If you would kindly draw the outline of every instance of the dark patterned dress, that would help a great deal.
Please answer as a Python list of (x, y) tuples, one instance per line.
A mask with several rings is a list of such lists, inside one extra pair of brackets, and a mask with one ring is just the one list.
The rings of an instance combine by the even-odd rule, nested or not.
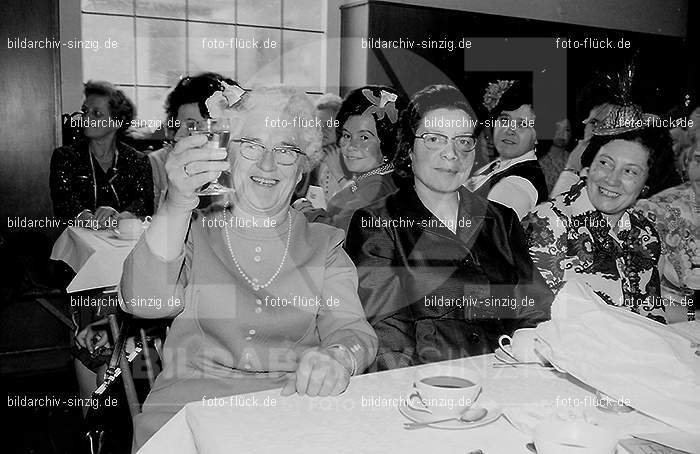
[(661, 250), (660, 238), (652, 223), (646, 217), (629, 208), (619, 220), (617, 233), (613, 230), (602, 213), (595, 209), (589, 199), (584, 179), (569, 190), (553, 199), (537, 206), (524, 221), (530, 254), (534, 262), (552, 290), (556, 293), (568, 280), (579, 280), (590, 286), (606, 303), (616, 306), (625, 306), (634, 312), (665, 324), (665, 310), (660, 297), (659, 275), (657, 268)]
[(50, 187), (54, 213), (58, 218), (68, 221), (87, 209), (93, 212), (100, 206), (110, 206), (119, 212), (128, 211), (137, 216), (144, 216), (153, 214), (154, 186), (151, 167), (148, 158), (126, 144), (118, 142), (117, 147), (118, 156), (115, 163), (105, 173), (89, 151), (87, 141), (81, 141), (71, 146), (58, 147), (52, 154), (50, 169)]

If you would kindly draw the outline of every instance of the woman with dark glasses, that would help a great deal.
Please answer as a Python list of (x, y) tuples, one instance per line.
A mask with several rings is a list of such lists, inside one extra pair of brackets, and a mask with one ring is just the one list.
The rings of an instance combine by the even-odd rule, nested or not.
[(124, 93), (109, 82), (90, 81), (85, 84), (84, 93), (85, 97), (81, 122), (83, 129), (83, 137), (71, 146), (65, 146), (55, 149), (51, 157), (50, 187), (54, 214), (68, 225), (75, 225), (98, 229), (115, 228), (118, 219), (150, 215), (153, 211), (153, 191), (151, 169), (145, 156), (123, 142), (124, 136), (135, 116), (136, 109), (132, 102)]
[(519, 221), (512, 210), (475, 195), (463, 187), (471, 171), (479, 128), (475, 112), (459, 90), (446, 84), (425, 87), (414, 96), (400, 121), (397, 170), (408, 177), (413, 184), (407, 184), (382, 201), (357, 211), (351, 221), (346, 240), (346, 248), (357, 267), (359, 278), (359, 294), (366, 313), (379, 338), (379, 352), (373, 369), (389, 369), (494, 352), (499, 335), (512, 333), (515, 329), (534, 325), (548, 317), (552, 295), (531, 261)]

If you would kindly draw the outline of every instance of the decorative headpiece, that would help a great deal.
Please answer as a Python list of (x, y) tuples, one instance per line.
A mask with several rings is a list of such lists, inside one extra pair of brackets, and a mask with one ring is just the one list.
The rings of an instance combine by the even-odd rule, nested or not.
[(616, 104), (612, 105), (604, 119), (600, 121), (593, 131), (593, 135), (600, 136), (616, 135), (646, 128), (650, 126), (653, 120), (660, 118), (654, 114), (643, 113), (640, 107), (632, 102), (631, 91), (634, 78), (635, 68), (633, 63), (628, 64), (623, 72), (617, 74), (617, 80), (610, 76), (606, 76), (611, 85), (617, 84), (617, 89)]
[(376, 114), (376, 118), (379, 120), (383, 119), (386, 114), (392, 124), (396, 123), (399, 114), (396, 108), (395, 102), (398, 98), (397, 94), (388, 92), (382, 89), (379, 98), (374, 95), (370, 89), (363, 89), (362, 94), (372, 103), (363, 113), (363, 115)]
[(497, 106), (501, 98), (506, 91), (511, 88), (516, 81), (514, 80), (498, 80), (495, 82), (489, 83), (485, 91), (482, 103), (487, 109), (490, 112)]
[(246, 92), (244, 89), (236, 85), (229, 85), (224, 81), (220, 81), (221, 89), (213, 93), (205, 102), (209, 115), (212, 119), (221, 118), (227, 116), (227, 112), (242, 99)]

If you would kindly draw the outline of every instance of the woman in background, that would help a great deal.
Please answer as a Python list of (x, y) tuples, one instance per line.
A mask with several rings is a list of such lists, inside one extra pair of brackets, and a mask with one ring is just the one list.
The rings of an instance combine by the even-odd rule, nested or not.
[[(686, 150), (686, 157), (682, 160), (686, 182), (681, 185), (665, 190), (645, 200), (641, 200), (634, 206), (652, 220), (660, 236), (663, 254), (659, 269), (661, 277), (661, 295), (680, 307), (680, 312), (672, 321), (682, 321), (695, 318), (695, 312), (698, 308), (698, 290), (700, 290), (700, 144), (696, 143), (695, 148)], [(694, 295), (694, 308), (683, 301), (692, 291)]]
[(475, 112), (459, 90), (449, 85), (433, 85), (423, 89), (414, 96), (401, 119), (397, 167), (413, 184), (402, 185), (399, 191), (378, 202), (357, 211), (352, 219), (346, 241), (346, 249), (356, 264), (360, 280), (359, 293), (368, 318), (379, 338), (379, 353), (373, 369), (389, 369), (494, 352), (499, 336), (523, 327), (531, 327), (548, 318), (552, 295), (531, 261), (519, 221), (512, 210), (475, 195), (463, 187), (473, 166), (479, 126)]
[[(225, 90), (224, 83), (231, 87), (239, 87), (235, 81), (213, 72), (209, 72), (182, 78), (168, 95), (165, 102), (165, 108), (168, 126), (173, 125), (167, 132), (169, 137), (175, 142), (189, 135), (189, 128), (206, 120), (209, 116), (205, 101), (216, 92)], [(154, 207), (159, 207), (166, 195), (168, 183), (165, 168), (165, 163), (168, 153), (173, 147), (166, 146), (148, 155), (152, 167), (154, 187)]]
[(497, 159), (477, 170), (467, 183), (467, 187), (476, 194), (512, 208), (521, 220), (537, 204), (547, 199), (548, 192), (545, 177), (535, 154), (536, 134), (534, 127), (535, 117), (532, 98), (532, 88), (521, 81), (500, 81), (490, 84), (484, 97), (484, 104), (489, 111), (488, 126), (493, 127), (493, 141), (499, 155)]
[(551, 146), (546, 154), (537, 159), (543, 171), (550, 197), (553, 189), (560, 174), (566, 166), (567, 161), (570, 154), (568, 148), (571, 141), (571, 125), (568, 119), (563, 119), (555, 124), (555, 131)]
[(526, 219), (530, 255), (551, 289), (556, 293), (568, 280), (579, 280), (589, 285), (607, 304), (626, 307), (634, 312), (662, 323), (666, 322), (664, 306), (661, 302), (657, 267), (661, 250), (660, 240), (653, 223), (633, 209), (637, 199), (665, 173), (672, 162), (659, 152), (671, 143), (666, 130), (629, 125), (646, 125), (647, 115), (642, 115), (638, 107), (631, 106), (615, 106), (596, 129), (581, 159), (584, 169), (581, 180), (564, 193), (538, 206)]
[(84, 92), (85, 98), (82, 118), (84, 139), (70, 146), (59, 147), (52, 153), (50, 175), (50, 191), (55, 215), (63, 221), (94, 228), (114, 228), (119, 218), (142, 217), (153, 213), (153, 189), (151, 168), (146, 157), (121, 141), (135, 114), (135, 107), (122, 91), (107, 82), (90, 81), (85, 84)]
[(302, 211), (310, 222), (321, 222), (346, 230), (354, 211), (391, 194), (397, 190), (393, 175), (394, 171), (393, 157), (396, 151), (396, 134), (399, 116), (406, 104), (406, 99), (392, 88), (381, 86), (365, 86), (350, 92), (343, 102), (337, 116), (340, 151), (345, 166), (353, 176), (350, 180), (342, 178), (337, 183), (344, 188), (327, 201), (327, 209), (314, 209), (307, 200), (295, 203), (294, 207)]
[[(83, 137), (72, 145), (59, 147), (52, 153), (50, 173), (50, 188), (54, 214), (66, 224), (96, 229), (114, 229), (119, 219), (146, 216), (153, 213), (153, 186), (150, 166), (147, 158), (121, 140), (135, 115), (135, 107), (122, 91), (107, 82), (90, 81), (85, 84), (82, 123)], [(73, 352), (75, 369), (81, 398), (89, 398), (101, 379), (109, 356), (104, 350), (108, 340), (106, 330), (100, 327), (105, 321), (93, 308), (84, 306), (73, 307), (73, 318), (77, 325)], [(87, 406), (83, 406), (83, 413), (87, 412)]]
[(346, 176), (341, 164), (341, 160), (340, 147), (337, 143), (336, 127), (334, 126), (337, 116), (342, 104), (342, 98), (333, 94), (326, 94), (319, 99), (316, 105), (316, 113), (322, 124), (322, 131), (323, 135), (322, 144), (322, 149), (324, 153), (324, 158), (314, 171), (311, 184), (321, 187), (326, 201), (330, 200), (333, 196), (343, 188), (343, 183), (346, 182)]
[(582, 122), (584, 125), (584, 137), (578, 141), (576, 146), (569, 155), (564, 166), (557, 175), (556, 180), (549, 194), (550, 199), (570, 189), (570, 187), (579, 181), (579, 174), (582, 170), (581, 157), (593, 135), (594, 130), (608, 115), (613, 105), (609, 103), (603, 103), (593, 107), (590, 111), (588, 117)]

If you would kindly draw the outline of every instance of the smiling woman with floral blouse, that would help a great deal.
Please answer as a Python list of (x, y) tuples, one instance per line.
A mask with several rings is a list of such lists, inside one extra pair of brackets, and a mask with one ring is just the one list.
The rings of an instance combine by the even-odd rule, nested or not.
[(658, 180), (657, 173), (665, 171), (661, 154), (669, 140), (667, 132), (650, 128), (636, 129), (627, 126), (637, 115), (643, 118), (635, 106), (619, 107), (629, 111), (612, 112), (609, 121), (597, 130), (582, 158), (585, 177), (568, 191), (538, 206), (525, 220), (530, 252), (534, 262), (552, 290), (557, 291), (569, 280), (585, 281), (607, 304), (627, 307), (634, 312), (661, 322), (666, 323), (665, 310), (660, 298), (659, 279), (657, 267), (661, 250), (660, 240), (652, 222), (632, 208), (642, 192), (650, 190), (646, 185)]

